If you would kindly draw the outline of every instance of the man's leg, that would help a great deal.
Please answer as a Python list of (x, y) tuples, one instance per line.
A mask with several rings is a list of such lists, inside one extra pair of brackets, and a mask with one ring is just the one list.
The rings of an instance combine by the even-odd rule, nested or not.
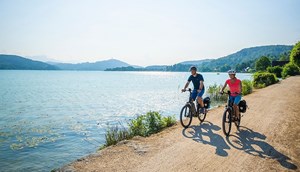
[(200, 94), (199, 92), (197, 96), (197, 101), (198, 103), (201, 107), (201, 111), (199, 112), (204, 113), (204, 109), (205, 111), (204, 106), (204, 105), (202, 97), (204, 93), (204, 90), (205, 89), (201, 90)]
[(197, 100), (198, 102), (203, 109), (204, 105), (202, 97), (199, 97), (198, 95)]

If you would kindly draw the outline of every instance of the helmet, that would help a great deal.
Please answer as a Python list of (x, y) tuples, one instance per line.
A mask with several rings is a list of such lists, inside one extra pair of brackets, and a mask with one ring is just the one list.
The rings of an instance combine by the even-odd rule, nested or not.
[(234, 70), (230, 70), (229, 69), (228, 74), (236, 74), (236, 71)]
[(197, 71), (197, 68), (195, 66), (191, 66), (189, 70), (190, 71), (194, 70)]

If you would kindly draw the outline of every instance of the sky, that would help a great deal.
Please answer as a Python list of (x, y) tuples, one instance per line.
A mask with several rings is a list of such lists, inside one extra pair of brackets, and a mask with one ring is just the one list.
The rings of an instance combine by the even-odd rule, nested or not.
[(299, 10), (300, 0), (253, 0), (249, 1), (233, 0), (130, 0), (7, 0), (0, 0), (0, 54), (13, 54), (28, 57), (50, 59), (63, 62), (94, 62), (113, 58), (121, 60), (133, 65), (145, 66), (150, 65), (169, 65), (189, 60), (196, 60), (222, 57), (236, 52), (244, 48), (265, 45), (293, 45), (300, 40), (300, 14)]

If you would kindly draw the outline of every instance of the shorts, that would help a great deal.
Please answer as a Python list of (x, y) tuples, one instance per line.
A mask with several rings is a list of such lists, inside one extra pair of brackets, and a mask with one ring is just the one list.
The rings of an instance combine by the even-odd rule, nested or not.
[(196, 96), (197, 97), (203, 98), (202, 97), (205, 91), (205, 89), (202, 89), (198, 94), (196, 89), (195, 88), (192, 92), (192, 96), (191, 94), (193, 100), (196, 100)]
[(242, 96), (241, 98), (241, 95), (236, 95), (238, 96), (230, 96), (230, 101), (234, 103), (236, 105), (238, 105), (241, 100)]

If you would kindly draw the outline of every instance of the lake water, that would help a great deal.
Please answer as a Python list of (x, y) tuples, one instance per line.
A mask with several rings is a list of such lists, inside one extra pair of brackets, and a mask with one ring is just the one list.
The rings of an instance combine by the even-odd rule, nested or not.
[[(178, 119), (180, 109), (188, 99), (188, 94), (180, 92), (190, 74), (188, 72), (184, 73), (168, 72), (113, 72), (91, 71), (10, 71), (2, 70), (0, 74), (0, 165), (0, 171), (50, 171), (61, 166), (88, 154), (95, 152), (104, 141), (105, 128), (109, 125), (127, 121), (138, 114), (142, 114), (148, 111), (158, 111), (165, 115), (171, 115), (175, 114)], [(206, 87), (213, 84), (223, 84), (228, 77), (227, 73), (203, 73)], [(243, 79), (251, 79), (251, 74), (237, 74), (238, 78)]]

